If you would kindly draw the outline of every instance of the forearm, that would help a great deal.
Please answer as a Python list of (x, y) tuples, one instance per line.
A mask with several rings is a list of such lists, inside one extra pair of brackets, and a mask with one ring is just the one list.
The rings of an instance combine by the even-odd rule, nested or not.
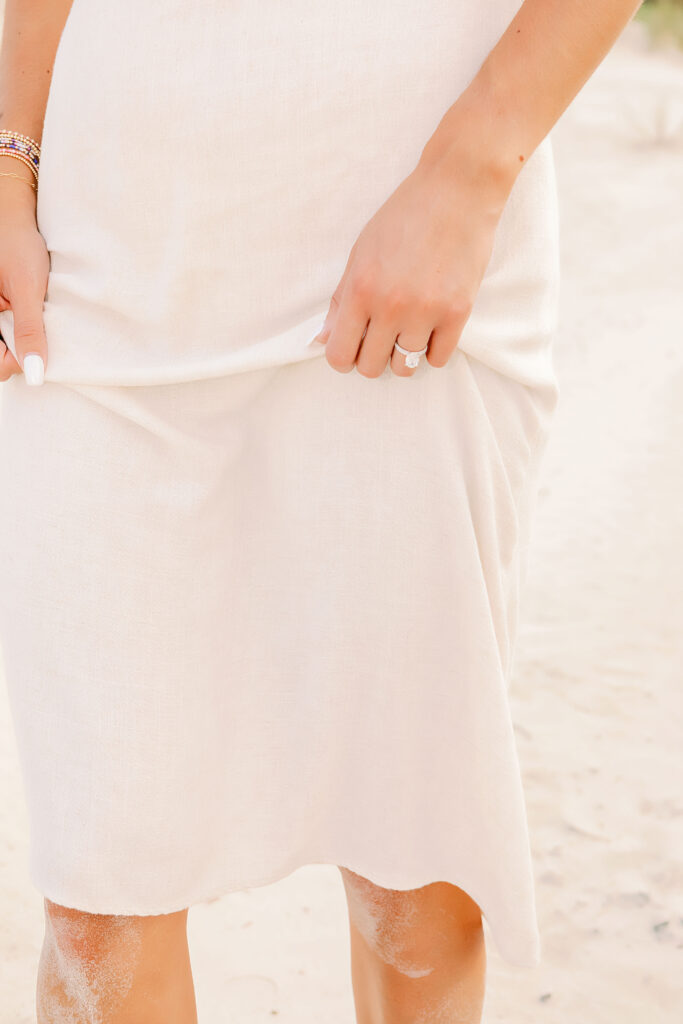
[(14, 130), (30, 136), (40, 143), (42, 127), (56, 48), (73, 0), (6, 0), (0, 59), (0, 127)]
[(641, 5), (642, 0), (526, 0), (469, 85), (445, 114), (425, 148), (424, 157), (437, 159), (446, 167), (453, 163), (471, 162), (475, 171), (505, 189), (510, 188), (524, 163), (550, 130), (612, 47), (614, 43)]
[[(6, 0), (0, 55), (0, 127), (19, 132), (40, 142), (54, 59), (61, 33), (73, 0)], [(6, 202), (14, 208), (35, 205), (35, 193), (6, 174), (17, 175), (33, 181), (30, 169), (11, 156), (0, 155), (0, 206), (4, 212)]]

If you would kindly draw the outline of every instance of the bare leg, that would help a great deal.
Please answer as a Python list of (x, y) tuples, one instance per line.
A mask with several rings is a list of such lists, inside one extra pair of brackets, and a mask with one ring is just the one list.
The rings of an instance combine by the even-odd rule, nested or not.
[(165, 1024), (196, 1024), (197, 1017), (186, 930), (188, 909), (162, 915), (131, 917), (88, 913), (64, 907), (45, 899), (45, 935), (38, 970), (36, 1004), (38, 1024)]
[(479, 1024), (484, 1003), (486, 956), (480, 908), (465, 892), (450, 883), (439, 881), (414, 890), (384, 889), (344, 867), (340, 867), (346, 893), (350, 925), (352, 978), (357, 1024)]

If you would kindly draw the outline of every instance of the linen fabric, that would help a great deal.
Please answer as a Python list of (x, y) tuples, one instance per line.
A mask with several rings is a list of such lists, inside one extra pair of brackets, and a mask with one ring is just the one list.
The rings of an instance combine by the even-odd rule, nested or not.
[[(551, 140), (547, 137), (521, 170), (497, 230), (493, 254), (462, 338), (446, 368), (422, 363), (411, 378), (336, 373), (312, 344), (359, 230), (414, 165), (440, 117), (467, 84), (520, 5), (503, 0), (377, 0), (373, 3), (152, 2), (75, 0), (59, 44), (45, 118), (37, 217), (52, 258), (44, 311), (49, 351), (44, 386), (31, 389), (19, 375), (3, 385), (0, 404), (0, 639), (30, 818), (30, 871), (37, 889), (55, 902), (99, 913), (157, 914), (275, 880), (308, 863), (344, 864), (383, 886), (404, 889), (443, 879), (464, 888), (480, 904), (500, 951), (512, 964), (535, 965), (541, 955), (525, 802), (508, 701), (519, 606), (542, 457), (559, 393), (552, 362), (559, 285), (557, 208)], [(0, 329), (14, 351), (12, 312), (4, 311)]]

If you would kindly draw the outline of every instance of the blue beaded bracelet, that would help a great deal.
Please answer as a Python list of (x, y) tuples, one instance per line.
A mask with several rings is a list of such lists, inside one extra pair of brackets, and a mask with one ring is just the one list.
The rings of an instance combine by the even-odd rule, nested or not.
[(6, 129), (0, 129), (0, 156), (10, 156), (18, 159), (30, 168), (37, 182), (38, 179), (40, 158), (40, 146), (35, 140), (23, 134)]

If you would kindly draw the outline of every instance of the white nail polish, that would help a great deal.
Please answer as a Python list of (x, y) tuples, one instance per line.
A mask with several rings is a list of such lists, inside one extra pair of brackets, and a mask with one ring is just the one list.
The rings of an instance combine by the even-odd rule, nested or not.
[(25, 356), (23, 363), (23, 370), (27, 384), (31, 386), (43, 385), (44, 375), (44, 365), (42, 357), (36, 353), (30, 353)]

